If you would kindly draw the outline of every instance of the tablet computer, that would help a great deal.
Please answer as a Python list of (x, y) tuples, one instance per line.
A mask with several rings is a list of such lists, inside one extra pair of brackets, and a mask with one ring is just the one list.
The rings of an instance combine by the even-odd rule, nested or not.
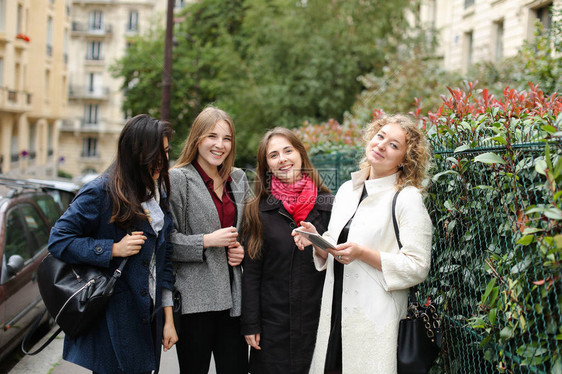
[(302, 235), (304, 235), (312, 244), (321, 249), (325, 251), (328, 247), (329, 248), (335, 249), (334, 245), (318, 234), (305, 231), (300, 228), (295, 229), (295, 231)]

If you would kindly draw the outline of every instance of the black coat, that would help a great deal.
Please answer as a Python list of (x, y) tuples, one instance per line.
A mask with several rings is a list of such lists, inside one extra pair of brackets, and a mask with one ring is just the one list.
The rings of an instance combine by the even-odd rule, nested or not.
[[(259, 212), (263, 230), (263, 244), (260, 258), (252, 261), (246, 253), (243, 268), (242, 293), (242, 334), (247, 335), (260, 333), (260, 351), (251, 349), (250, 373), (278, 373), (282, 374), (297, 373), (308, 373), (314, 349), (319, 318), (322, 292), (325, 272), (318, 272), (314, 266), (311, 246), (302, 251), (297, 248), (291, 235), (292, 230), (297, 226), (293, 219), (280, 202), (271, 196), (260, 201)], [(320, 234), (326, 231), (330, 217), (333, 198), (331, 194), (320, 192), (315, 205), (305, 221), (313, 223)]]

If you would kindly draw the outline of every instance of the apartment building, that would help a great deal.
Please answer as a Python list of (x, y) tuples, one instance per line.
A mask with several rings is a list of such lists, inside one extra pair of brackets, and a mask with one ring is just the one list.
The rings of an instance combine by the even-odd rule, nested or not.
[[(99, 173), (105, 170), (114, 159), (118, 137), (123, 126), (131, 114), (122, 112), (123, 99), (122, 80), (114, 78), (109, 70), (110, 66), (126, 53), (135, 36), (144, 34), (157, 25), (165, 27), (167, 0), (71, 0), (71, 24), (69, 50), (68, 93), (68, 116), (61, 124), (59, 141), (61, 165), (60, 169), (74, 176)], [(180, 10), (185, 4), (186, 0), (176, 0), (175, 8)]]
[(471, 64), (484, 61), (499, 62), (502, 58), (516, 55), (525, 40), (533, 40), (536, 21), (540, 21), (547, 30), (552, 26), (554, 9), (562, 9), (562, 0), (422, 0), (419, 11), (419, 18), (423, 25), (436, 30), (439, 43), (438, 54), (443, 61), (444, 67), (448, 70), (457, 70), (465, 72)]
[(0, 173), (17, 176), (56, 177), (58, 158), (57, 150), (58, 125), (66, 113), (67, 59), (67, 40), (70, 10), (68, 0), (0, 0)]

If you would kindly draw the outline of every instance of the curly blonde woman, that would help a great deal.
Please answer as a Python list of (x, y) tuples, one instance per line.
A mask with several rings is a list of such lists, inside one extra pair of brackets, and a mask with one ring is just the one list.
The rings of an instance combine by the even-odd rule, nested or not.
[[(408, 289), (425, 280), (430, 267), (432, 224), (422, 198), (422, 185), (429, 161), (429, 149), (422, 132), (408, 116), (394, 115), (377, 120), (370, 125), (366, 133), (365, 156), (360, 165), (361, 170), (352, 173), (352, 179), (341, 186), (336, 195), (328, 230), (323, 236), (336, 246), (326, 252), (315, 247), (313, 257), (317, 270), (326, 272), (317, 340), (310, 373), (397, 373), (396, 351), (399, 320), (405, 316), (407, 307)], [(392, 199), (400, 189), (395, 210), (403, 247), (399, 249), (392, 224)], [(310, 244), (307, 239), (294, 232), (295, 240), (300, 249)], [(316, 230), (312, 224), (302, 223), (307, 232)]]

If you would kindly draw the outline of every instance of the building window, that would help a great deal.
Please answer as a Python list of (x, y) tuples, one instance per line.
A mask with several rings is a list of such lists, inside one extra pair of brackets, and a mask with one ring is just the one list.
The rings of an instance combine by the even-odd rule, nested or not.
[(135, 32), (138, 31), (138, 11), (134, 10), (133, 10), (129, 12), (129, 15), (127, 27), (127, 31), (131, 31)]
[(537, 20), (542, 24), (544, 30), (547, 34), (550, 30), (552, 26), (552, 3), (549, 4), (541, 7), (536, 9), (535, 8), (535, 12)]
[(50, 70), (45, 70), (45, 77), (44, 81), (45, 83), (44, 90), (45, 88), (44, 94), (45, 99), (47, 102), (50, 96), (50, 78), (51, 80), (50, 74)]
[(100, 41), (89, 41), (88, 44), (87, 56), (86, 59), (89, 60), (102, 60), (102, 42)]
[(0, 87), (3, 87), (4, 86), (3, 79), (3, 58), (0, 58)]
[(493, 44), (494, 52), (493, 54), (495, 62), (500, 62), (503, 57), (503, 50), (504, 28), (504, 20), (499, 20), (493, 23), (494, 29), (494, 46)]
[(101, 74), (97, 73), (89, 73), (87, 76), (87, 89), (88, 93), (93, 94), (101, 95), (102, 91), (102, 78)]
[(68, 56), (69, 40), (69, 36), (68, 29), (65, 28), (64, 34), (63, 49), (63, 55), (64, 63), (67, 64), (68, 62)]
[(472, 65), (473, 59), (473, 33), (474, 32), (470, 31), (464, 33), (463, 48), (463, 55), (464, 67), (463, 65), (465, 72)]
[(23, 19), (22, 21), (23, 13), (23, 9), (22, 5), (18, 5), (17, 10), (16, 29), (16, 34), (19, 34), (23, 32), (22, 27)]
[(98, 124), (98, 116), (99, 106), (96, 104), (86, 104), (84, 110), (84, 124), (89, 125), (94, 125)]
[(0, 32), (4, 32), (5, 30), (6, 9), (6, 0), (0, 0)]
[(36, 124), (30, 124), (29, 127), (29, 153), (30, 159), (35, 159), (36, 155), (37, 145), (37, 133)]
[(91, 11), (89, 14), (89, 30), (93, 31), (97, 31), (102, 30), (103, 24), (103, 12), (98, 10), (94, 10), (96, 11)]
[(53, 51), (52, 50), (53, 29), (53, 21), (52, 17), (49, 17), (47, 21), (47, 39), (46, 50), (47, 56), (52, 56)]
[(81, 156), (84, 157), (97, 157), (97, 138), (92, 137), (88, 137), (83, 139), (83, 148)]
[(474, 5), (475, 4), (475, 0), (464, 0), (464, 7), (465, 9), (469, 7)]
[(180, 9), (185, 7), (185, 0), (175, 0), (175, 6), (173, 6), (177, 9)]

